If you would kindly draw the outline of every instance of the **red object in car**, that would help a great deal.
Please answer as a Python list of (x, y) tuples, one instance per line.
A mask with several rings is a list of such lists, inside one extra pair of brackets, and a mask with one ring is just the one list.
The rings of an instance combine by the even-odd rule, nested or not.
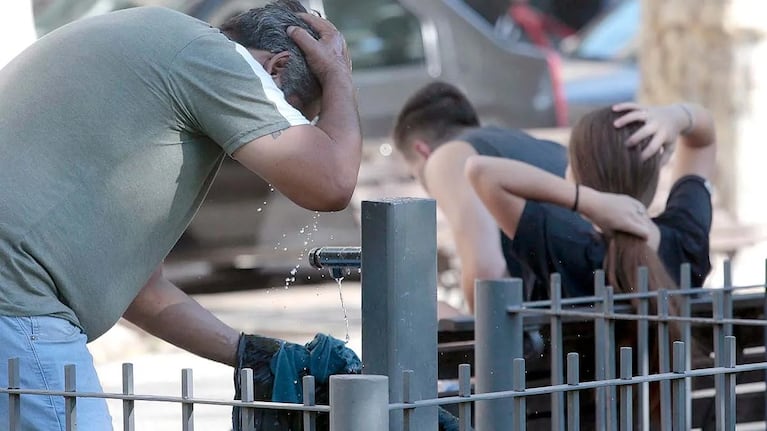
[(524, 32), (533, 44), (542, 48), (554, 49), (555, 47), (551, 40), (552, 38), (561, 39), (574, 34), (575, 30), (553, 18), (524, 3), (515, 3), (510, 6), (507, 12), (509, 16)]
[(552, 89), (557, 127), (567, 127), (569, 124), (568, 112), (564, 89), (564, 84), (562, 74), (562, 68), (559, 54), (555, 50), (543, 48), (543, 49), (550, 73), (550, 77)]

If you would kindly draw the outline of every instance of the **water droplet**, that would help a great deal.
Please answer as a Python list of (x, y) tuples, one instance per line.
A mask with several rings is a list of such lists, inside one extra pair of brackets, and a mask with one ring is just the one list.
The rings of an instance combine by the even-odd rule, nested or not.
[(284, 246), (283, 251), (288, 251), (288, 249), (289, 248), (285, 247)]
[(257, 210), (257, 212), (262, 212), (262, 208), (259, 207)]

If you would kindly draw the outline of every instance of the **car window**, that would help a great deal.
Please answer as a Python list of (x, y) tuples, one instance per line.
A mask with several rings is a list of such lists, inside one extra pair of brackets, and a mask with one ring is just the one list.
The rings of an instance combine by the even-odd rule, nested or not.
[(627, 0), (620, 3), (593, 26), (588, 28), (575, 51), (576, 56), (584, 58), (605, 60), (621, 58), (634, 43), (639, 34), (640, 16), (640, 2), (636, 0)]
[(422, 36), (418, 19), (394, 0), (324, 0), (324, 13), (344, 35), (353, 61), (355, 70), (424, 63), (425, 59)]

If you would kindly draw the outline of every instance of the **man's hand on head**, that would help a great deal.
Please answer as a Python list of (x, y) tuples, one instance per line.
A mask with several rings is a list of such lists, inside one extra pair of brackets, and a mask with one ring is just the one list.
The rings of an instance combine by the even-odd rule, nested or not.
[(307, 31), (299, 27), (292, 26), (287, 29), (289, 35), (306, 55), (307, 62), (312, 71), (323, 86), (331, 77), (345, 76), (350, 79), (352, 66), (346, 43), (342, 35), (331, 22), (313, 14), (303, 13), (298, 15), (305, 21), (319, 34), (320, 38), (316, 39)]

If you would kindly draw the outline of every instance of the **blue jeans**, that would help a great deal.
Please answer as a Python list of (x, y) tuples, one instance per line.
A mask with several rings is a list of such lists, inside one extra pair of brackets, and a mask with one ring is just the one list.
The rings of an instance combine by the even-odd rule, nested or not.
[[(47, 316), (17, 317), (0, 315), (0, 387), (8, 388), (8, 358), (19, 358), (21, 388), (60, 391), (64, 390), (64, 365), (76, 364), (76, 390), (84, 392), (103, 392), (95, 370), (92, 357), (86, 346), (86, 337), (81, 330), (66, 320)], [(65, 430), (65, 406), (63, 397), (44, 395), (21, 395), (21, 430)], [(77, 398), (76, 415), (78, 430), (112, 430), (112, 422), (105, 400), (97, 398)], [(0, 397), (0, 431), (9, 430), (9, 412), (8, 395), (3, 393)]]

